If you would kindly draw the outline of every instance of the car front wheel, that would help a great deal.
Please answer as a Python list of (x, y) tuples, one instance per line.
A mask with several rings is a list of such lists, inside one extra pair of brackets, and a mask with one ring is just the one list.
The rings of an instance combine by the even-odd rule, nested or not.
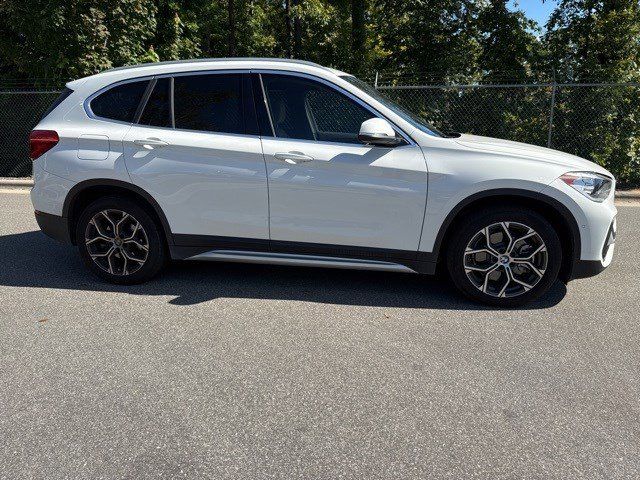
[(105, 197), (94, 202), (83, 211), (77, 224), (76, 237), (77, 245), (84, 263), (94, 274), (107, 281), (120, 284), (131, 284), (143, 282), (157, 274), (164, 264), (166, 256), (166, 249), (159, 227), (146, 210), (127, 199), (112, 197)]
[(455, 286), (470, 298), (490, 305), (504, 307), (517, 307), (532, 301), (547, 292), (557, 278), (562, 260), (562, 249), (557, 233), (547, 220), (536, 212), (521, 208), (485, 210), (468, 215), (455, 231), (447, 255), (447, 265), (450, 276)]

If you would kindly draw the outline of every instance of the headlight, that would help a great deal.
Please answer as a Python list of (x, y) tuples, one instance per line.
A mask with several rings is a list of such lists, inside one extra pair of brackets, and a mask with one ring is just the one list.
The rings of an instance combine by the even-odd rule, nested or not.
[(604, 201), (610, 195), (612, 187), (612, 180), (606, 176), (591, 172), (571, 172), (561, 176), (560, 179), (564, 181), (565, 183), (592, 200), (599, 202)]

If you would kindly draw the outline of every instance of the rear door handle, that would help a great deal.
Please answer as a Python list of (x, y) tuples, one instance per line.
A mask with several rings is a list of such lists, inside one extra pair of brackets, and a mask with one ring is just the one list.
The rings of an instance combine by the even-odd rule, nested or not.
[(142, 146), (147, 149), (151, 149), (156, 148), (167, 146), (170, 144), (157, 138), (148, 138), (146, 139), (140, 139), (134, 140), (134, 144)]
[(274, 156), (276, 158), (290, 164), (296, 164), (313, 161), (314, 158), (305, 154), (301, 152), (295, 151), (290, 152), (283, 152), (275, 153)]

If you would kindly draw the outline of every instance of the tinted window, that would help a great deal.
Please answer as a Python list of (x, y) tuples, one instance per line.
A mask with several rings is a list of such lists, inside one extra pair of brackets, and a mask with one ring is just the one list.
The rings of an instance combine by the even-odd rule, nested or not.
[(242, 110), (241, 83), (241, 74), (211, 74), (209, 75), (177, 76), (174, 80), (174, 103), (175, 127), (181, 129), (197, 130), (213, 132), (244, 134), (245, 132)]
[(340, 77), (355, 86), (378, 101), (398, 115), (413, 126), (428, 134), (441, 137), (445, 136), (422, 118), (407, 110), (383, 95), (376, 89), (355, 77), (349, 75)]
[(372, 113), (335, 89), (318, 82), (298, 77), (277, 75), (263, 75), (263, 82), (272, 118), (273, 126), (277, 137), (321, 141), (349, 143), (360, 143), (357, 137), (363, 121), (376, 117)]
[(147, 81), (136, 81), (122, 84), (114, 87), (104, 92), (91, 101), (91, 110), (97, 116), (114, 120), (129, 122), (133, 122), (135, 114), (149, 82)]
[(73, 90), (69, 89), (70, 88), (65, 88), (61, 93), (45, 112), (42, 116), (41, 119), (43, 119), (48, 115), (59, 105), (69, 96), (73, 93)]
[(164, 127), (172, 127), (170, 102), (171, 94), (171, 79), (167, 78), (162, 78), (157, 80), (152, 92), (148, 99), (141, 116), (139, 123), (145, 125)]

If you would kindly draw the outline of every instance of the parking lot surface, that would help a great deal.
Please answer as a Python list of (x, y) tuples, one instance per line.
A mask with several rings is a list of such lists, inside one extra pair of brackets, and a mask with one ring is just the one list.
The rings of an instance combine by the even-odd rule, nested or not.
[(145, 285), (118, 287), (96, 281), (82, 266), (74, 248), (57, 244), (38, 231), (27, 194), (0, 193), (0, 478), (198, 478), (233, 479), (580, 478), (640, 478), (640, 207), (620, 206), (617, 251), (613, 266), (597, 277), (554, 286), (552, 293), (524, 310), (499, 311), (462, 300), (442, 279), (400, 274), (233, 264), (183, 263), (171, 266), (161, 277)]

